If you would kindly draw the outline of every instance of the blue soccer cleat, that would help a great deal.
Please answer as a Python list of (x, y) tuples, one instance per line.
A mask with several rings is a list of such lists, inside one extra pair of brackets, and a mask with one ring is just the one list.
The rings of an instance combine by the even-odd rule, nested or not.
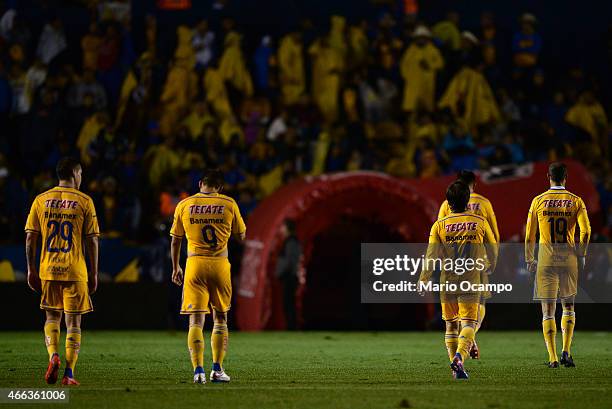
[(573, 357), (566, 352), (564, 351), (563, 350), (561, 359), (559, 364), (569, 368), (571, 367), (575, 367), (576, 366), (573, 360)]
[(450, 366), (456, 375), (455, 378), (458, 379), (468, 379), (469, 377), (463, 366), (461, 355), (457, 353), (454, 358)]
[(204, 369), (199, 366), (195, 368), (194, 373), (194, 383), (199, 384), (205, 384), (206, 382), (206, 375)]

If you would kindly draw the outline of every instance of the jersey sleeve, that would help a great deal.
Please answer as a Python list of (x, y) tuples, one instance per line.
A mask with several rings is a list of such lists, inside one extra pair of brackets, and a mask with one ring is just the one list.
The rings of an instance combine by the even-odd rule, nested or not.
[(591, 228), (590, 223), (587, 212), (586, 207), (582, 199), (580, 199), (578, 203), (577, 220), (580, 232), (580, 244), (578, 250), (578, 256), (585, 256), (586, 254), (588, 244), (590, 240)]
[(537, 213), (537, 201), (538, 200), (534, 199), (531, 204), (528, 214), (526, 226), (525, 239), (525, 261), (529, 263), (534, 261), (535, 246), (538, 220)]
[(486, 218), (489, 224), (493, 234), (495, 237), (497, 243), (501, 242), (500, 241), (500, 236), (497, 223), (496, 217), (491, 204), (488, 200), (483, 204), (485, 205), (486, 213)]
[(440, 248), (442, 241), (439, 234), (439, 222), (435, 222), (431, 228), (428, 242), (428, 246), (425, 259), (425, 262), (418, 281), (426, 282), (430, 281), (434, 271), (428, 267), (435, 265), (435, 263), (430, 263), (426, 261), (430, 259), (435, 259), (438, 257)]
[(182, 212), (184, 207), (182, 203), (179, 203), (176, 207), (174, 212), (173, 223), (170, 231), (170, 235), (174, 237), (181, 238), (185, 237), (185, 232), (182, 220)]
[(440, 207), (438, 215), (438, 220), (447, 216), (450, 214), (450, 210), (448, 205), (448, 201), (446, 200), (445, 200)]
[(100, 236), (100, 231), (95, 207), (93, 202), (90, 198), (87, 203), (87, 209), (85, 213), (84, 227), (85, 237)]
[(25, 232), (35, 232), (40, 233), (41, 229), (39, 215), (39, 208), (38, 210), (39, 205), (38, 200), (34, 200), (31, 207), (26, 223), (25, 228)]
[(235, 234), (244, 234), (246, 231), (246, 226), (240, 213), (240, 211), (238, 206), (234, 201), (234, 217), (232, 221), (232, 232)]

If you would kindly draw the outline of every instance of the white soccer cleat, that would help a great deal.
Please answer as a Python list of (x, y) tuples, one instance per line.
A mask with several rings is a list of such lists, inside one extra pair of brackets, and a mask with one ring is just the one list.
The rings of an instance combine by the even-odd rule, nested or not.
[(230, 382), (230, 377), (222, 370), (218, 371), (212, 370), (210, 374), (210, 378), (211, 382), (217, 383), (218, 382)]
[(198, 374), (194, 374), (194, 383), (197, 384), (205, 384), (206, 382), (206, 377), (205, 373), (196, 373)]

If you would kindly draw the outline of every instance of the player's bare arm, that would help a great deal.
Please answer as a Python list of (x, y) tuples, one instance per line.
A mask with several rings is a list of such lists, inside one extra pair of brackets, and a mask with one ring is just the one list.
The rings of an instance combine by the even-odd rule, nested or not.
[(39, 234), (40, 233), (34, 232), (26, 232), (26, 241), (25, 248), (27, 264), (28, 273), (27, 277), (27, 281), (29, 286), (33, 291), (40, 292), (41, 290), (41, 283), (38, 271), (38, 267), (36, 265), (36, 256)]
[(173, 271), (172, 274), (172, 282), (180, 287), (182, 285), (183, 281), (184, 274), (182, 269), (179, 264), (180, 255), (182, 240), (182, 238), (172, 236), (171, 241), (171, 258)]
[(535, 273), (537, 268), (537, 261), (534, 256), (535, 252), (536, 239), (536, 235), (538, 227), (538, 221), (536, 213), (536, 207), (537, 203), (535, 199), (534, 199), (529, 210), (526, 226), (525, 241), (525, 259), (527, 266), (527, 270), (531, 273)]
[(91, 236), (86, 239), (86, 244), (87, 252), (90, 264), (88, 275), (88, 281), (89, 293), (90, 295), (95, 293), (97, 289), (98, 283), (98, 264), (99, 244), (99, 240), (98, 236)]

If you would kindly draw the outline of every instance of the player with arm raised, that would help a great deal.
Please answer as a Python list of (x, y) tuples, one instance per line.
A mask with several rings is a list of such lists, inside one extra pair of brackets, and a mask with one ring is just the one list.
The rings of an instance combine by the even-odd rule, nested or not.
[[(26, 254), (28, 273), (27, 279), (30, 287), (41, 294), (40, 308), (46, 311), (46, 321), (44, 326), (45, 342), (50, 357), (45, 379), (48, 384), (53, 384), (57, 381), (58, 373), (61, 363), (58, 351), (60, 332), (60, 324), (63, 311), (67, 328), (66, 343), (66, 363), (62, 385), (76, 385), (80, 384), (74, 379), (74, 371), (81, 344), (81, 315), (93, 310), (90, 295), (96, 291), (98, 279), (98, 243), (99, 229), (92, 198), (79, 191), (82, 178), (82, 168), (78, 161), (70, 158), (64, 158), (59, 161), (56, 169), (59, 182), (57, 186), (37, 196), (32, 205), (25, 228), (26, 234)], [(36, 256), (39, 237), (42, 242), (39, 270), (36, 265)], [(88, 272), (83, 251), (83, 240), (85, 240), (90, 266)]]
[[(533, 199), (527, 218), (525, 245), (525, 255), (528, 271), (535, 272), (534, 291), (534, 300), (541, 301), (543, 319), (542, 323), (543, 333), (549, 357), (549, 368), (557, 368), (559, 364), (555, 343), (556, 333), (555, 311), (557, 299), (561, 299), (563, 311), (561, 324), (563, 343), (562, 355), (560, 363), (567, 367), (575, 367), (570, 349), (572, 341), (575, 323), (574, 299), (577, 292), (578, 266), (584, 267), (586, 252), (590, 237), (591, 230), (586, 208), (582, 199), (565, 189), (567, 178), (567, 167), (562, 163), (556, 162), (549, 165), (548, 176), (550, 186), (549, 190)], [(575, 230), (577, 223), (580, 231), (579, 246), (575, 246)], [(539, 229), (538, 259), (535, 258), (536, 233)]]
[[(214, 324), (211, 336), (212, 363), (211, 382), (229, 382), (230, 378), (222, 367), (228, 341), (227, 314), (230, 308), (232, 290), (227, 245), (229, 239), (232, 234), (244, 241), (246, 228), (235, 200), (220, 193), (223, 186), (223, 174), (218, 170), (207, 170), (199, 184), (200, 192), (185, 199), (177, 205), (171, 230), (171, 256), (173, 269), (172, 280), (177, 285), (183, 285), (183, 295), (181, 313), (189, 316), (188, 346), (194, 371), (194, 383), (206, 383), (206, 375), (203, 368), (204, 352), (204, 341), (203, 330), (205, 315), (210, 312), (209, 303), (212, 308)], [(188, 250), (185, 274), (179, 264), (181, 241), (187, 237)]]
[[(484, 284), (482, 278), (486, 273), (494, 270), (498, 252), (496, 239), (487, 221), (483, 218), (467, 210), (470, 194), (469, 187), (461, 181), (456, 181), (447, 188), (446, 196), (452, 214), (436, 221), (431, 229), (425, 264), (418, 281), (424, 284), (430, 283), (434, 270), (440, 269), (440, 284), (455, 284), (459, 290), (440, 290), (440, 297), (443, 319), (446, 325), (445, 342), (454, 378), (467, 379), (468, 375), (463, 366), (463, 361), (468, 357), (474, 338), (477, 324), (481, 291), (472, 291), (472, 285), (477, 286)], [(452, 260), (463, 265), (469, 260), (472, 267), (459, 271), (456, 263), (454, 269), (435, 265), (437, 260)], [(461, 290), (462, 283), (471, 285), (469, 290)]]
[[(500, 239), (496, 217), (491, 203), (487, 198), (479, 194), (475, 193), (476, 179), (474, 172), (467, 170), (461, 170), (457, 176), (457, 180), (465, 183), (470, 188), (470, 199), (467, 206), (468, 211), (481, 216), (485, 218), (489, 224), (497, 242), (499, 243)], [(487, 298), (490, 298), (490, 293), (483, 292), (479, 307), (478, 322), (476, 326), (476, 333), (479, 331), (485, 316), (486, 311), (485, 304)], [(446, 217), (451, 213), (450, 207), (446, 199), (442, 204), (439, 210), (438, 219)], [(470, 356), (474, 359), (479, 359), (480, 353), (476, 340), (474, 340), (470, 352)], [(485, 281), (488, 277), (484, 276)]]

